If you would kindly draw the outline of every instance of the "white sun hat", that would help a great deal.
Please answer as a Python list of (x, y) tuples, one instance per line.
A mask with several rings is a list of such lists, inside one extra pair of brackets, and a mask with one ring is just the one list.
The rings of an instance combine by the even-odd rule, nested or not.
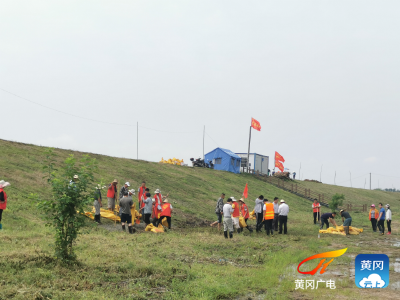
[(284, 201), (283, 199), (279, 202), (284, 203), (285, 203), (285, 199)]
[(5, 180), (0, 180), (0, 188), (3, 188), (8, 186), (11, 184), (8, 182), (3, 181)]
[(237, 200), (233, 197), (229, 197), (231, 198), (233, 202), (237, 202)]
[(157, 188), (155, 192), (156, 194), (160, 193), (160, 190), (158, 189)]
[(132, 189), (128, 191), (132, 194), (135, 194), (135, 190), (133, 189)]

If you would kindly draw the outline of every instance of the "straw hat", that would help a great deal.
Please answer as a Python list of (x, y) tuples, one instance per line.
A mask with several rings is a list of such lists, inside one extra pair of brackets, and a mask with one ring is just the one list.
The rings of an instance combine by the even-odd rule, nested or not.
[(118, 183), (117, 179), (115, 179), (114, 178), (113, 183)]
[(241, 202), (245, 203), (245, 199), (243, 197), (238, 201), (243, 201)]
[(156, 194), (160, 193), (160, 190), (158, 189), (157, 188), (155, 192)]
[(75, 179), (79, 179), (79, 176), (78, 175), (74, 175), (73, 179), (74, 178)]
[(229, 197), (231, 198), (233, 202), (237, 202), (237, 200), (233, 197)]
[(281, 203), (285, 203), (285, 200), (282, 199), (280, 202)]
[(167, 203), (168, 201), (167, 197), (166, 199), (163, 200), (163, 203)]
[(8, 186), (11, 184), (8, 182), (3, 181), (5, 180), (0, 180), (0, 188), (3, 188)]

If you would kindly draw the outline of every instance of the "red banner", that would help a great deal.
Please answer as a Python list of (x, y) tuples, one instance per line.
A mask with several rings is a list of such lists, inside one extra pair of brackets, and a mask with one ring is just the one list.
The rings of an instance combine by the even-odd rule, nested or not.
[(247, 182), (243, 193), (243, 196), (246, 200), (248, 197), (248, 187)]
[(276, 167), (282, 172), (284, 172), (284, 167), (282, 163), (278, 161), (275, 161), (275, 167)]
[(251, 123), (251, 127), (258, 131), (262, 130), (261, 129), (261, 126), (259, 122), (253, 118), (252, 117)]
[(275, 151), (275, 161), (278, 161), (284, 163), (285, 161), (285, 160), (279, 153)]

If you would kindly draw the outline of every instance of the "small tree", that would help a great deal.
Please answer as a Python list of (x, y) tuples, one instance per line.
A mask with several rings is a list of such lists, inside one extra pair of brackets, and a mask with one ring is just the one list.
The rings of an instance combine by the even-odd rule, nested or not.
[(337, 193), (333, 195), (331, 201), (329, 203), (329, 207), (333, 213), (339, 206), (342, 206), (343, 202), (343, 201), (345, 198), (344, 194), (339, 194)]
[[(56, 257), (67, 263), (73, 262), (76, 257), (73, 250), (73, 245), (84, 222), (85, 217), (77, 211), (82, 212), (93, 199), (93, 174), (96, 168), (96, 160), (91, 158), (87, 155), (82, 157), (78, 163), (72, 154), (65, 160), (59, 172), (55, 169), (55, 155), (52, 148), (46, 151), (46, 163), (43, 168), (47, 174), (47, 181), (50, 185), (52, 190), (52, 199), (41, 199), (40, 196), (33, 196), (38, 202), (38, 208), (44, 212), (44, 217), (47, 222), (46, 226), (50, 226), (54, 228), (55, 232), (55, 253)], [(78, 180), (71, 181), (74, 175), (78, 175)]]

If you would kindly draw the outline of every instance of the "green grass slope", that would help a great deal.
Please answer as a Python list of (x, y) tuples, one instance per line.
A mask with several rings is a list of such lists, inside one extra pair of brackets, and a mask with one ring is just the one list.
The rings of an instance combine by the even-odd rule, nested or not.
[[(0, 299), (267, 299), (314, 299), (318, 298), (371, 299), (379, 296), (396, 297), (396, 290), (392, 288), (385, 289), (384, 294), (374, 291), (361, 291), (355, 287), (351, 264), (358, 253), (386, 253), (393, 259), (399, 256), (397, 220), (394, 221), (393, 236), (379, 236), (371, 232), (367, 217), (360, 213), (353, 213), (355, 227), (364, 227), (366, 233), (348, 238), (340, 236), (324, 235), (318, 238), (318, 227), (312, 224), (311, 202), (273, 186), (247, 174), (236, 175), (230, 173), (204, 169), (183, 167), (96, 155), (90, 155), (99, 161), (98, 180), (112, 181), (115, 177), (121, 182), (130, 181), (136, 189), (143, 179), (152, 190), (160, 187), (164, 194), (170, 193), (170, 199), (176, 209), (173, 219), (174, 229), (162, 234), (156, 234), (139, 230), (137, 234), (131, 235), (122, 232), (110, 222), (104, 221), (104, 225), (97, 226), (89, 219), (74, 247), (80, 263), (68, 268), (53, 259), (53, 238), (51, 228), (45, 227), (35, 204), (26, 198), (31, 193), (50, 194), (41, 170), (45, 148), (0, 140), (0, 178), (9, 181), (12, 185), (7, 188), (9, 199), (7, 210), (3, 214), (3, 229), (0, 233)], [(235, 234), (233, 240), (225, 240), (220, 232), (207, 226), (196, 226), (215, 219), (214, 209), (216, 200), (221, 192), (239, 198), (247, 182), (249, 187), (249, 208), (253, 209), (255, 199), (260, 193), (271, 199), (275, 196), (285, 199), (290, 207), (289, 220), (289, 234), (269, 237), (264, 234)], [(318, 253), (340, 249), (348, 247), (347, 254), (331, 263), (326, 273), (312, 278), (298, 274), (296, 268), (303, 259)], [(310, 279), (336, 280), (337, 289), (300, 290), (295, 288), (294, 280), (299, 278)], [(56, 149), (60, 162), (70, 154), (82, 155), (82, 153)], [(400, 277), (391, 266), (391, 284), (395, 287)], [(398, 211), (394, 208), (393, 212), (394, 218)], [(305, 267), (311, 269), (315, 265), (311, 264)], [(254, 227), (254, 220), (249, 223)]]

